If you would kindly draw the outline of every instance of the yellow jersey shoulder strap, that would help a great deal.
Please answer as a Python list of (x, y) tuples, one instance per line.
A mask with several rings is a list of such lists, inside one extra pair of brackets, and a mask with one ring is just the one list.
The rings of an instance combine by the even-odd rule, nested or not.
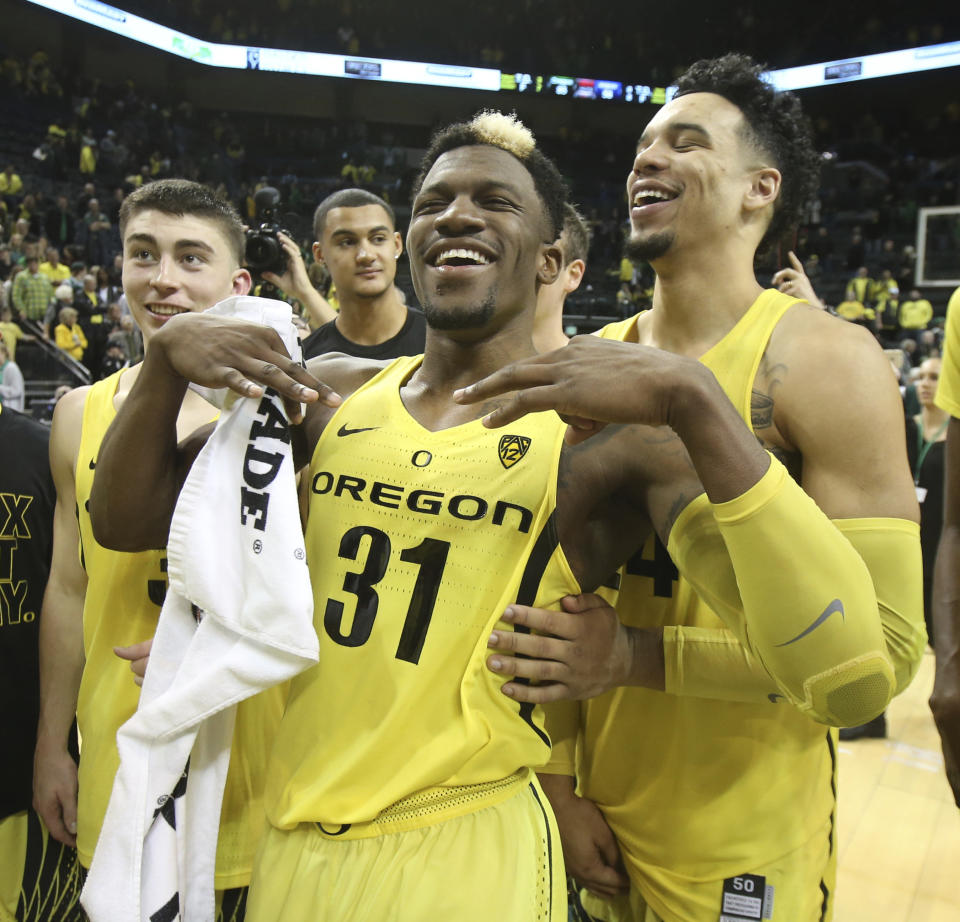
[(594, 335), (603, 338), (614, 340), (629, 342), (638, 342), (637, 325), (638, 319), (643, 312), (641, 312), (629, 318), (609, 324), (597, 331)]
[(84, 403), (82, 425), (75, 480), (78, 498), (83, 492), (88, 497), (93, 477), (93, 469), (90, 465), (95, 462), (105, 433), (116, 414), (114, 400), (124, 368), (104, 379), (93, 384), (90, 388)]
[(740, 414), (749, 425), (751, 415), (751, 396), (755, 377), (773, 330), (785, 313), (792, 305), (799, 303), (797, 299), (772, 289), (767, 289), (762, 292), (748, 310), (725, 336), (700, 357), (700, 361), (712, 371)]

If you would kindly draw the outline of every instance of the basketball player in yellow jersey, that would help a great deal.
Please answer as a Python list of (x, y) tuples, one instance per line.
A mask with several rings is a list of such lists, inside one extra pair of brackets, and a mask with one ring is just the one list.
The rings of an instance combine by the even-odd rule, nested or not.
[[(64, 397), (57, 406), (51, 434), (51, 463), (57, 488), (53, 564), (41, 618), (41, 707), (35, 765), (35, 805), (52, 835), (76, 846), (84, 868), (90, 866), (118, 764), (115, 732), (135, 711), (139, 692), (126, 660), (146, 655), (166, 589), (164, 551), (122, 554), (101, 547), (91, 533), (88, 502), (102, 437), (140, 374), (142, 363)], [(166, 179), (143, 187), (124, 200), (120, 220), (124, 243), (123, 287), (147, 350), (154, 336), (173, 315), (204, 309), (230, 295), (247, 293), (251, 278), (240, 266), (244, 240), (242, 226), (232, 207), (200, 184)], [(229, 894), (222, 899), (222, 918), (240, 919), (254, 851), (263, 823), (262, 796), (266, 758), (264, 747), (279, 719), (282, 704), (279, 689), (253, 700), (238, 716), (217, 854), (217, 884)], [(217, 411), (195, 393), (187, 393), (175, 417), (177, 436), (185, 437), (214, 417)], [(79, 773), (66, 748), (67, 734), (76, 712), (82, 743)]]
[(960, 576), (960, 287), (953, 292), (948, 305), (942, 372), (936, 397), (937, 405), (951, 414), (947, 435), (945, 480), (944, 523), (934, 573), (934, 625), (937, 665), (935, 684), (930, 703), (941, 739), (947, 776), (957, 804), (960, 808), (960, 592), (957, 587)]
[[(591, 598), (567, 600), (568, 615), (511, 607), (510, 622), (558, 635), (553, 641), (519, 632), (495, 632), (490, 666), (502, 675), (542, 680), (535, 686), (506, 682), (504, 693), (521, 703), (602, 695), (547, 716), (555, 752), (541, 779), (557, 814), (568, 867), (586, 889), (585, 907), (604, 922), (734, 922), (765, 917), (784, 922), (816, 922), (832, 915), (835, 856), (835, 733), (822, 723), (853, 723), (878, 675), (853, 659), (845, 667), (849, 680), (842, 691), (820, 686), (830, 674), (813, 664), (836, 639), (870, 621), (883, 632), (882, 651), (894, 679), (885, 694), (901, 690), (914, 674), (924, 645), (917, 507), (903, 448), (902, 409), (881, 351), (868, 334), (774, 291), (763, 291), (752, 273), (755, 251), (795, 221), (815, 182), (815, 155), (794, 98), (774, 93), (747, 58), (731, 56), (697, 64), (679, 80), (679, 93), (643, 131), (627, 183), (633, 257), (650, 260), (658, 273), (652, 310), (549, 355), (507, 367), (462, 395), (462, 400), (486, 400), (516, 390), (488, 423), (513, 427), (523, 412), (554, 408), (573, 417), (582, 438), (604, 422), (649, 421), (649, 393), (667, 393), (690, 413), (689, 431), (678, 428), (693, 458), (698, 425), (709, 431), (716, 405), (731, 400), (742, 418), (738, 429), (782, 458), (809, 498), (804, 518), (779, 517), (803, 496), (789, 478), (753, 507), (735, 512), (704, 484), (735, 566), (747, 616), (741, 625), (724, 610), (719, 570), (697, 599), (672, 546), (651, 544), (626, 567), (617, 612)], [(838, 570), (869, 573), (870, 591), (857, 618), (843, 580), (806, 556), (825, 541), (834, 542)], [(766, 651), (756, 647), (757, 632), (777, 625), (794, 604), (794, 581), (820, 599)], [(808, 660), (809, 674), (797, 683), (774, 654), (790, 650)], [(686, 510), (673, 531), (686, 529)]]
[[(662, 426), (615, 427), (579, 446), (563, 447), (564, 426), (554, 414), (539, 414), (500, 434), (481, 425), (482, 409), (456, 404), (452, 394), (510, 360), (531, 355), (537, 287), (557, 278), (564, 186), (525, 128), (508, 117), (489, 112), (441, 132), (428, 151), (415, 193), (408, 243), (414, 279), (429, 325), (425, 355), (383, 367), (341, 357), (317, 360), (306, 372), (284, 355), (274, 332), (205, 315), (176, 318), (156, 336), (142, 373), (103, 444), (90, 506), (100, 540), (130, 548), (149, 546), (165, 533), (183, 472), (201, 439), (177, 447), (171, 422), (189, 379), (256, 397), (261, 382), (308, 406), (301, 433), (309, 466), (308, 548), (321, 662), (295, 679), (271, 762), (266, 808), (271, 825), (257, 859), (248, 911), (253, 921), (315, 919), (564, 919), (566, 910), (553, 822), (530, 772), (550, 755), (539, 709), (506, 698), (485, 666), (488, 639), (507, 603), (553, 605), (571, 587), (597, 587), (654, 529), (695, 581), (704, 560), (724, 578), (721, 602), (733, 612), (768, 600), (740, 600), (724, 541), (738, 542), (739, 524), (723, 535), (697, 499), (703, 486), (737, 518), (778, 491), (785, 472), (744, 428), (733, 404), (717, 400), (708, 424), (692, 433), (689, 457), (677, 435)], [(880, 626), (864, 616), (862, 597), (873, 593), (866, 569), (838, 574), (829, 561), (843, 549), (828, 537), (804, 563), (831, 571), (826, 582), (848, 602), (851, 631), (826, 630), (832, 641), (815, 661), (774, 647), (781, 631), (802, 632), (816, 599), (795, 579), (788, 592), (806, 604), (789, 607), (774, 628), (758, 625), (753, 642), (784, 672), (787, 660), (830, 675), (804, 700), (803, 674), (791, 670), (790, 693), (812, 708), (825, 709), (824, 689), (847, 691), (851, 662), (869, 669), (868, 708), (882, 708), (894, 679), (884, 654)], [(649, 420), (690, 432), (691, 404), (674, 403), (670, 390), (650, 388)], [(242, 514), (261, 510), (253, 497)], [(688, 525), (671, 527), (678, 513)]]

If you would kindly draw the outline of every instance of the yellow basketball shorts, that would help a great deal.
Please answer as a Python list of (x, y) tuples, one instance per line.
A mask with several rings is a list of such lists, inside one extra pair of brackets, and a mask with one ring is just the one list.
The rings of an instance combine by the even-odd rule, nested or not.
[[(615, 900), (608, 900), (580, 890), (580, 899), (589, 919), (599, 922), (669, 922), (676, 919), (686, 922), (735, 922), (753, 918), (778, 922), (830, 922), (833, 916), (836, 870), (836, 855), (831, 824), (831, 834), (818, 835), (800, 847), (774, 861), (748, 868), (743, 875), (715, 881), (684, 880), (682, 889), (657, 913), (642, 896), (636, 885), (625, 895)], [(658, 888), (659, 893), (664, 893), (666, 888)]]
[(50, 836), (37, 814), (28, 809), (0, 820), (0, 922), (80, 922), (86, 918), (79, 903), (83, 877), (75, 849), (61, 844)]
[(415, 826), (379, 835), (348, 838), (324, 834), (316, 824), (302, 823), (291, 830), (267, 829), (255, 862), (247, 910), (247, 922), (422, 922), (427, 919), (485, 922), (567, 922), (566, 883), (556, 820), (534, 775), (525, 771), (508, 798), (485, 804), (476, 799), (476, 809), (450, 816), (442, 803), (431, 816), (418, 808)]

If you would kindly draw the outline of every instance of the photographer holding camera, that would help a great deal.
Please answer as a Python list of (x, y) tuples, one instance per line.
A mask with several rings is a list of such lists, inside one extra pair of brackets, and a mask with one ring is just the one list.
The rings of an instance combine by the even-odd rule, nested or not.
[[(302, 304), (308, 315), (312, 327), (316, 328), (333, 320), (337, 313), (310, 282), (300, 251), (291, 234), (283, 229), (277, 221), (277, 208), (280, 202), (280, 193), (273, 187), (265, 186), (256, 193), (254, 200), (258, 226), (246, 229), (245, 264), (252, 274)], [(273, 295), (273, 292), (261, 291), (264, 296)]]

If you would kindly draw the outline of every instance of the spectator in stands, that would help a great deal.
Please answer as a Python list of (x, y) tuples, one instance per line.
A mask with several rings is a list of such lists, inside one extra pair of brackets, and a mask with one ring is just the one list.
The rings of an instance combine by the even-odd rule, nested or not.
[(122, 272), (123, 258), (122, 253), (117, 253), (114, 258), (107, 271), (110, 285), (115, 289), (122, 291)]
[(97, 380), (101, 380), (121, 370), (129, 365), (122, 340), (112, 338), (108, 341), (105, 354), (99, 368)]
[(122, 293), (122, 288), (112, 284), (110, 280), (109, 270), (102, 266), (97, 268), (95, 286), (97, 294), (97, 302), (104, 311), (108, 305), (116, 301)]
[(27, 194), (22, 198), (17, 214), (17, 225), (22, 228), (24, 233), (36, 237), (40, 234), (41, 224), (41, 215), (37, 207), (35, 195)]
[(88, 305), (90, 313), (103, 313), (104, 307), (100, 300), (96, 277), (92, 274), (88, 272), (83, 275), (82, 280), (82, 290), (80, 296)]
[(24, 266), (26, 257), (25, 243), (22, 234), (16, 231), (11, 234), (9, 243), (11, 262), (18, 265)]
[(870, 296), (872, 291), (873, 280), (869, 278), (869, 272), (866, 266), (861, 265), (857, 270), (856, 275), (847, 283), (845, 295), (845, 301), (851, 301), (858, 302), (865, 306), (871, 306)]
[(834, 258), (835, 246), (833, 239), (827, 227), (823, 225), (820, 225), (815, 236), (808, 244), (808, 250), (811, 255), (817, 255), (825, 271), (832, 272), (835, 267), (835, 262)]
[(54, 331), (55, 342), (58, 348), (70, 355), (77, 361), (81, 361), (88, 344), (86, 337), (79, 323), (76, 309), (69, 307), (62, 307), (59, 313), (59, 322)]
[(7, 409), (11, 409), (23, 412), (24, 408), (24, 379), (19, 367), (11, 358), (5, 340), (0, 340), (0, 405)]
[(896, 271), (896, 279), (901, 290), (906, 290), (912, 288), (915, 283), (914, 279), (916, 259), (916, 249), (911, 245), (905, 245), (902, 251), (899, 264)]
[(85, 262), (81, 260), (74, 260), (70, 265), (70, 275), (69, 282), (74, 291), (75, 299), (83, 290), (83, 278), (87, 273), (87, 267)]
[(74, 241), (75, 237), (76, 223), (75, 218), (69, 206), (69, 199), (64, 195), (58, 195), (56, 201), (56, 208), (48, 210), (44, 222), (44, 231), (51, 245), (60, 248)]
[(932, 329), (928, 329), (920, 332), (918, 340), (918, 352), (921, 359), (925, 359), (931, 357), (940, 357), (943, 336), (943, 332), (940, 328)]
[(12, 208), (15, 203), (18, 202), (23, 188), (23, 184), (19, 175), (15, 172), (15, 168), (12, 163), (8, 163), (0, 175), (0, 195), (6, 200), (8, 207)]
[(89, 264), (104, 264), (110, 257), (109, 235), (111, 228), (111, 224), (106, 214), (101, 211), (98, 199), (92, 198), (89, 202), (83, 221), (85, 226), (86, 246), (86, 256)]
[(39, 271), (46, 276), (54, 287), (58, 286), (62, 282), (69, 280), (71, 275), (70, 269), (60, 261), (60, 255), (58, 250), (55, 246), (51, 246), (46, 249), (46, 260), (39, 265)]
[(908, 455), (916, 486), (921, 512), (921, 544), (923, 563), (924, 612), (930, 645), (935, 646), (934, 628), (932, 621), (932, 589), (933, 569), (943, 521), (945, 443), (950, 415), (934, 403), (941, 367), (941, 358), (928, 358), (919, 366), (916, 389), (921, 411), (908, 417), (906, 433)]
[(933, 309), (929, 300), (922, 297), (918, 289), (912, 289), (909, 294), (909, 298), (901, 303), (899, 309), (899, 325), (904, 335), (914, 337), (917, 331), (926, 330), (933, 317)]
[(884, 269), (881, 273), (881, 277), (873, 282), (870, 297), (876, 314), (877, 332), (882, 342), (888, 343), (895, 339), (898, 328), (898, 314), (899, 288), (889, 269)]
[(14, 264), (9, 245), (5, 244), (0, 244), (0, 282), (5, 282), (11, 275)]
[(586, 269), (586, 261), (590, 246), (590, 231), (583, 217), (573, 205), (566, 203), (564, 207), (564, 223), (558, 242), (563, 255), (562, 269), (554, 283), (540, 286), (537, 293), (537, 302), (533, 333), (534, 348), (540, 353), (563, 347), (568, 341), (563, 324), (564, 304), (568, 295), (579, 288)]
[(35, 336), (25, 333), (19, 325), (13, 320), (12, 309), (5, 305), (0, 310), (0, 335), (6, 346), (8, 355), (11, 361), (15, 360), (16, 348), (18, 341), (24, 341), (31, 342), (36, 340)]
[(16, 276), (12, 289), (12, 301), (15, 313), (21, 318), (43, 324), (48, 307), (53, 297), (53, 288), (48, 278), (39, 272), (39, 259), (34, 255), (27, 259), (25, 269)]
[(114, 226), (118, 226), (119, 222), (119, 215), (122, 204), (126, 194), (121, 186), (115, 187), (107, 208), (108, 218)]
[(852, 232), (846, 255), (846, 267), (848, 270), (862, 265), (865, 259), (866, 251), (862, 235), (858, 228)]
[[(119, 323), (119, 331), (111, 334), (111, 338), (116, 338), (123, 343), (125, 352), (131, 363), (139, 362), (143, 356), (143, 341), (141, 332), (136, 326), (131, 315), (127, 313), (120, 316)], [(119, 305), (113, 305), (119, 311)]]
[(906, 359), (907, 367), (911, 373), (916, 370), (918, 365), (922, 360), (918, 350), (918, 345), (916, 340), (908, 336), (900, 340), (900, 349), (904, 352)]
[(84, 134), (82, 138), (79, 159), (79, 171), (85, 175), (93, 175), (96, 171), (97, 164), (96, 141), (90, 134)]
[(85, 215), (89, 206), (90, 200), (96, 198), (96, 189), (94, 183), (89, 181), (84, 184), (82, 193), (75, 202), (74, 213), (78, 215)]

